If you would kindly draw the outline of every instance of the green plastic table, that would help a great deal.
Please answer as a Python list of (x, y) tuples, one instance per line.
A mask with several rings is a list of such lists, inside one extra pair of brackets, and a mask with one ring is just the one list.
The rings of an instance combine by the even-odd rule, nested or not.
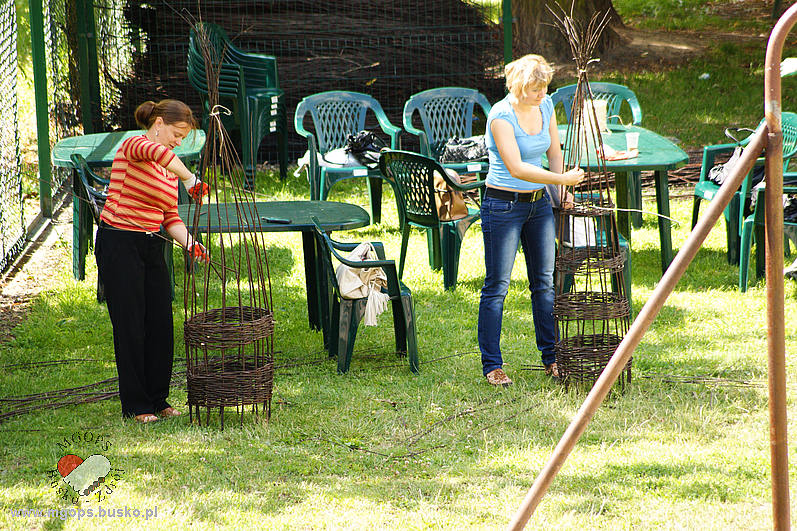
[[(82, 281), (85, 277), (85, 263), (89, 242), (93, 235), (93, 219), (81, 186), (73, 164), (70, 158), (71, 154), (81, 154), (91, 167), (111, 167), (116, 153), (124, 140), (132, 136), (143, 134), (143, 130), (134, 130), (106, 133), (98, 133), (64, 138), (56, 143), (51, 152), (52, 165), (56, 167), (69, 168), (73, 170), (73, 276)], [(197, 129), (192, 131), (173, 152), (184, 162), (197, 160), (205, 143), (205, 132)]]
[[(627, 211), (630, 203), (630, 192), (629, 181), (633, 172), (654, 171), (657, 209), (660, 215), (658, 219), (662, 272), (666, 271), (673, 258), (670, 216), (668, 181), (668, 171), (681, 167), (688, 161), (688, 155), (679, 147), (669, 140), (647, 129), (637, 126), (609, 125), (610, 133), (602, 133), (603, 143), (618, 151), (624, 151), (626, 147), (625, 132), (639, 132), (638, 156), (630, 159), (605, 162), (606, 170), (614, 173), (615, 177), (618, 231), (631, 243), (631, 217)], [(582, 158), (582, 168), (594, 171), (600, 169), (599, 162), (593, 153), (588, 162)], [(564, 142), (567, 125), (559, 125), (560, 139)]]
[[(328, 324), (330, 317), (330, 288), (322, 262), (319, 258), (320, 252), (313, 232), (314, 228), (311, 217), (317, 217), (325, 232), (352, 229), (367, 226), (370, 222), (369, 213), (359, 206), (340, 202), (311, 200), (307, 201), (275, 201), (255, 203), (256, 215), (248, 213), (242, 217), (260, 221), (254, 227), (240, 225), (234, 204), (202, 204), (197, 222), (195, 222), (197, 209), (193, 204), (178, 205), (178, 212), (188, 228), (192, 233), (195, 223), (197, 232), (202, 233), (237, 232), (255, 230), (262, 232), (302, 232), (309, 325), (312, 329), (322, 330), (324, 337), (324, 345), (328, 346), (329, 336)], [(266, 222), (265, 218), (273, 218), (291, 220), (286, 224)]]

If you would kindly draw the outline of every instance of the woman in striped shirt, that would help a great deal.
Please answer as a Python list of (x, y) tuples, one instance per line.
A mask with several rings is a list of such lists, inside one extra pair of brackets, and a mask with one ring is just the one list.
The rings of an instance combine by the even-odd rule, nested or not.
[(184, 183), (192, 196), (199, 199), (208, 188), (195, 177), (172, 151), (197, 126), (191, 108), (178, 100), (163, 100), (158, 103), (147, 101), (136, 109), (135, 120), (145, 130), (144, 134), (127, 139), (116, 153), (112, 168), (107, 200), (101, 216), (95, 248), (99, 274), (105, 287), (105, 295), (113, 330), (115, 356), (119, 380), (119, 392), (123, 415), (144, 423), (182, 414), (167, 403), (173, 358), (173, 330), (170, 280), (164, 257), (165, 239), (158, 235), (161, 226), (179, 244), (207, 262), (209, 258), (203, 246), (192, 238), (177, 212), (178, 179)]

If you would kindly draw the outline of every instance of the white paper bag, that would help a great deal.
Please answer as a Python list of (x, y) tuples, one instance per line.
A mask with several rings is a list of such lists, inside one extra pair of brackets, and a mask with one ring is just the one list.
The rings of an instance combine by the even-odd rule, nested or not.
[[(378, 323), (376, 318), (387, 308), (389, 294), (381, 292), (381, 288), (387, 288), (387, 278), (382, 267), (364, 268), (353, 268), (341, 263), (336, 269), (336, 277), (342, 297), (348, 299), (358, 299), (368, 297), (363, 322), (364, 326), (374, 326)], [(377, 256), (372, 244), (368, 242), (362, 242), (347, 256), (348, 260), (355, 261), (378, 260)]]

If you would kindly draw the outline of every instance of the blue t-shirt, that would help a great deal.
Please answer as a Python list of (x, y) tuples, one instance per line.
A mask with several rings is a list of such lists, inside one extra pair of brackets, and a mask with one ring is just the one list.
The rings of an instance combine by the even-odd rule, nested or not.
[(522, 161), (542, 168), (542, 155), (547, 152), (551, 144), (549, 129), (550, 122), (554, 107), (550, 96), (546, 95), (540, 105), (543, 123), (541, 131), (535, 135), (530, 135), (521, 128), (514, 111), (509, 101), (509, 95), (493, 106), (488, 116), (485, 136), (485, 140), (489, 156), (489, 169), (486, 182), (490, 186), (525, 191), (531, 191), (539, 189), (544, 185), (515, 178), (510, 174), (501, 158), (492, 135), (491, 124), (494, 119), (500, 118), (512, 124), (520, 152)]

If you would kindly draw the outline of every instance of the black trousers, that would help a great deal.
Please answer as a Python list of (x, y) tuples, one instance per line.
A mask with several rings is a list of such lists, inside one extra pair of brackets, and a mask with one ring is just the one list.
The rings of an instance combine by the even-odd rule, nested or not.
[(119, 390), (123, 417), (156, 412), (169, 407), (167, 400), (172, 372), (174, 346), (170, 280), (164, 257), (165, 240), (157, 235), (116, 229), (103, 223), (98, 230), (95, 248), (99, 276), (104, 284), (107, 305), (113, 329), (114, 349), (119, 381)]

